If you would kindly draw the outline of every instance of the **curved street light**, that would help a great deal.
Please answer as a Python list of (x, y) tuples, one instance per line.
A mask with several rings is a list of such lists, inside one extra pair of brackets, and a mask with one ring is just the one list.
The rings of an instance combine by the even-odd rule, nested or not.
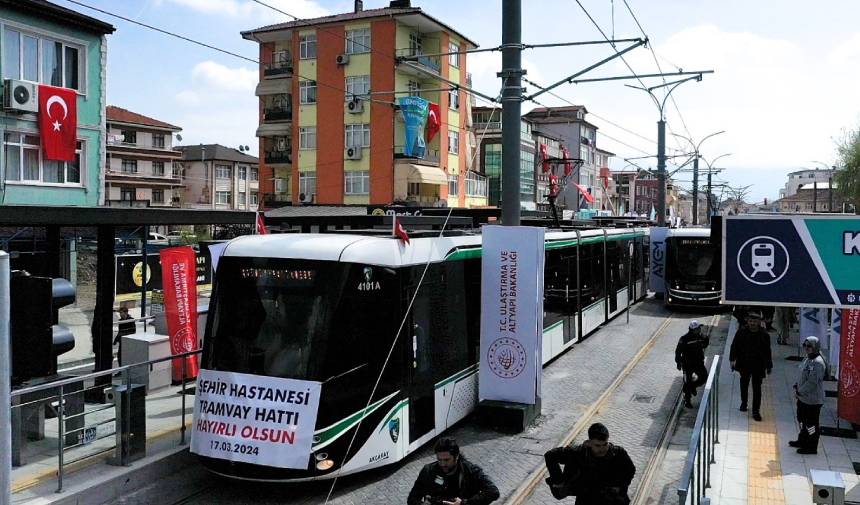
[[(719, 159), (732, 155), (732, 153), (724, 153), (714, 158), (710, 163), (706, 158), (702, 157), (702, 159), (708, 167), (708, 171), (707, 175), (708, 181), (707, 185), (708, 189), (707, 196), (707, 210), (708, 222), (710, 225), (711, 216), (713, 212), (712, 176), (714, 172), (713, 167)], [(718, 168), (717, 170), (723, 170)]]
[(693, 184), (692, 219), (692, 224), (694, 225), (698, 224), (698, 161), (700, 157), (699, 150), (704, 141), (719, 134), (725, 133), (725, 130), (721, 130), (705, 136), (696, 144), (692, 139), (682, 135), (674, 133), (671, 135), (687, 140), (694, 149)]

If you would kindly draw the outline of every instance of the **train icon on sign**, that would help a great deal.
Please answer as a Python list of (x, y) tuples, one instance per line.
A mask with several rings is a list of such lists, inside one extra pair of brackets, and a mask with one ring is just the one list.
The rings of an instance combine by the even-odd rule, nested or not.
[(749, 282), (758, 285), (768, 285), (778, 282), (788, 271), (790, 260), (788, 250), (781, 241), (769, 236), (758, 236), (745, 241), (738, 251), (736, 261), (738, 272)]

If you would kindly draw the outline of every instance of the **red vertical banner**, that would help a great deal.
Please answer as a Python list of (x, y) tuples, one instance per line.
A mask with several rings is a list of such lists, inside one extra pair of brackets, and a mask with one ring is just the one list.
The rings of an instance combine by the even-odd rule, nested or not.
[(860, 424), (860, 349), (856, 346), (860, 345), (860, 309), (842, 309), (839, 374), (839, 392), (837, 404), (837, 414), (839, 418), (844, 419), (856, 424)]
[[(196, 254), (190, 246), (164, 248), (160, 252), (165, 310), (171, 353), (175, 355), (192, 351), (198, 348), (197, 325)], [(185, 357), (185, 378), (195, 378), (199, 370), (197, 355)], [(172, 377), (174, 382), (180, 382), (183, 377), (183, 358), (177, 358), (172, 361)]]

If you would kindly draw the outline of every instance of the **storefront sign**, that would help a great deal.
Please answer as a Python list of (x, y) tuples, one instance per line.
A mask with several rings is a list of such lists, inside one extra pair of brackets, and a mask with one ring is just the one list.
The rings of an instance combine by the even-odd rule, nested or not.
[(307, 469), (320, 398), (321, 383), (317, 382), (202, 369), (198, 378), (195, 399), (191, 446), (191, 452), (204, 456), (281, 468)]
[(532, 227), (483, 226), (481, 333), (481, 346), (479, 380), (479, 398), (483, 400), (495, 400), (534, 404), (540, 391), (541, 345), (543, 309), (544, 229)]
[[(141, 254), (126, 254), (115, 256), (116, 273), (115, 284), (115, 295), (140, 294), (143, 283), (143, 258)], [(196, 285), (202, 285), (210, 284), (212, 278), (211, 255), (208, 248), (202, 246), (200, 252), (195, 257), (196, 267)], [(147, 261), (146, 290), (150, 291), (162, 289), (161, 259), (158, 253), (147, 254)]]

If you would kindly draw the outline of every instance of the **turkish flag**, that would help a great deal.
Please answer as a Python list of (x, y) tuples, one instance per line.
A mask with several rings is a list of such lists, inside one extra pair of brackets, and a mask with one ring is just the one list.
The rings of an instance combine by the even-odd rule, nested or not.
[(256, 230), (257, 234), (268, 234), (268, 232), (265, 225), (263, 212), (257, 212), (256, 221)]
[(595, 200), (592, 194), (588, 192), (588, 190), (584, 185), (576, 183), (574, 183), (574, 187), (575, 185), (579, 191), (588, 202), (591, 203)]
[(562, 148), (563, 156), (565, 158), (564, 171), (564, 175), (569, 176), (572, 172), (572, 165), (570, 161), (568, 161), (570, 158), (570, 154), (569, 150), (565, 147)]
[(393, 218), (393, 235), (399, 238), (402, 242), (409, 243), (410, 241), (408, 234), (399, 221), (396, 215)]
[(77, 119), (76, 102), (77, 97), (75, 90), (44, 85), (39, 85), (39, 125), (44, 158), (48, 160), (69, 161), (75, 161)]
[(546, 144), (541, 143), (539, 146), (540, 160), (542, 164), (542, 171), (545, 173), (549, 171), (551, 167), (547, 161), (549, 157), (548, 154), (548, 149)]
[(435, 135), (439, 132), (441, 123), (440, 110), (439, 105), (431, 102), (429, 105), (429, 109), (427, 121), (426, 142), (429, 143)]

